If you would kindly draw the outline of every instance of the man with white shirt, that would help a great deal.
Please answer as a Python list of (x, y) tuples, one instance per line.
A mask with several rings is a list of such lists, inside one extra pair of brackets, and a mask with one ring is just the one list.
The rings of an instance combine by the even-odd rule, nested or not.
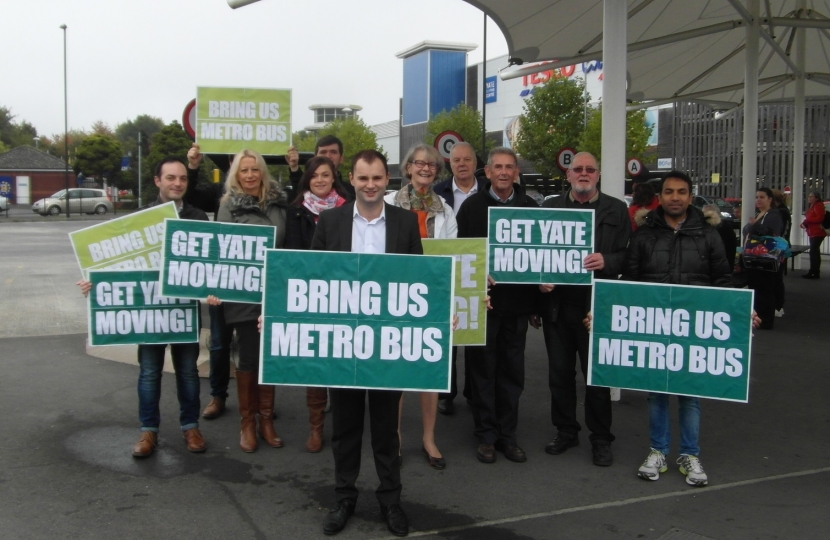
[[(486, 182), (486, 179), (475, 177), (477, 160), (474, 148), (468, 142), (459, 142), (453, 146), (450, 152), (450, 166), (453, 174), (452, 178), (442, 181), (434, 186), (435, 193), (442, 197), (452, 209), (456, 217), (463, 202), (482, 188)], [(450, 392), (439, 394), (438, 412), (450, 416), (454, 411), (454, 400), (458, 393), (457, 386), (457, 347), (453, 347)], [(471, 396), (468, 370), (465, 370), (465, 381), (463, 393), (464, 397), (470, 400)]]
[[(324, 534), (334, 535), (342, 530), (355, 509), (358, 493), (355, 483), (359, 474), (365, 410), (368, 401), (372, 446), (376, 471), (380, 481), (376, 495), (389, 530), (398, 537), (408, 535), (408, 520), (400, 506), (401, 490), (398, 429), (398, 406), (401, 396), (401, 391), (331, 388), (333, 426), (332, 443), (335, 465), (335, 489), (337, 500), (324, 525)], [(374, 150), (364, 150), (353, 156), (350, 180), (355, 189), (356, 200), (321, 213), (311, 245), (312, 250), (340, 251), (362, 253), (423, 254), (417, 218), (415, 213), (384, 203), (385, 191), (389, 181), (388, 167), (384, 156)]]

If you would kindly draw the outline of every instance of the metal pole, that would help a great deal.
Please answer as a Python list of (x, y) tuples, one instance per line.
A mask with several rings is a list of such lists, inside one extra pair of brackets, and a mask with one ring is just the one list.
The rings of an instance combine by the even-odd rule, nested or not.
[(69, 161), (68, 138), (68, 113), (67, 80), (67, 65), (66, 42), (66, 32), (67, 26), (63, 23), (60, 27), (63, 31), (64, 80), (64, 98), (65, 120), (64, 143), (65, 141), (65, 186), (66, 208), (66, 214), (67, 220), (70, 216), (69, 179)]
[(486, 73), (487, 51), (487, 20), (488, 18), (485, 12), (484, 16), (483, 37), (483, 50), (482, 73), (482, 105), (481, 109), (482, 113), (482, 160), (486, 162), (487, 158), (486, 145)]
[(602, 146), (601, 156), (602, 170), (602, 192), (623, 200), (625, 185), (626, 101), (627, 49), (627, 3), (616, 0), (604, 0), (603, 41), (602, 132), (601, 142)]
[[(792, 218), (793, 224), (800, 224), (803, 207), (803, 196), (804, 184), (803, 180), (804, 170), (805, 106), (805, 79), (804, 75), (806, 52), (806, 28), (795, 28), (795, 62), (801, 73), (795, 80), (795, 88), (793, 134), (793, 156), (792, 161), (793, 165), (791, 178), (792, 186), (791, 190), (792, 202)], [(799, 16), (803, 15), (806, 5), (806, 0), (799, 0), (796, 5)], [(801, 257), (795, 257), (794, 262), (794, 268), (801, 269)], [(799, 238), (802, 234), (800, 227), (793, 227)], [(791, 231), (789, 240), (793, 243), (801, 243), (795, 242)]]
[(759, 26), (760, 4), (759, 0), (748, 0), (746, 6), (747, 10), (752, 17), (752, 21), (747, 24), (745, 54), (746, 58), (745, 73), (743, 139), (742, 179), (742, 204), (741, 229), (748, 224), (749, 217), (754, 217), (754, 203), (757, 179), (758, 125), (758, 78), (759, 44), (760, 37)]
[(136, 200), (138, 200), (137, 209), (142, 207), (141, 200), (142, 193), (141, 188), (142, 166), (142, 146), (141, 148), (142, 140), (142, 134), (139, 130), (138, 137), (138, 192)]

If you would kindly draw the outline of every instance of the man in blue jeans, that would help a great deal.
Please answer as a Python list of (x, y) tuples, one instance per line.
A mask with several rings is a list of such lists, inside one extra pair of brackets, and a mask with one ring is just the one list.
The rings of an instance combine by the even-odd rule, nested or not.
[[(157, 446), (160, 417), (161, 378), (167, 344), (138, 345), (139, 378), (137, 387), (141, 428), (141, 437), (133, 447), (132, 455), (137, 458), (143, 458), (152, 454)], [(198, 420), (200, 412), (200, 384), (197, 366), (200, 347), (198, 342), (170, 344), (180, 408), (179, 419), (185, 442), (190, 452), (202, 452), (206, 451), (206, 444), (198, 428)], [(143, 208), (148, 208), (172, 201), (175, 203), (180, 219), (209, 220), (204, 212), (189, 205), (182, 200), (187, 187), (187, 171), (183, 162), (177, 158), (168, 157), (156, 165), (154, 181), (159, 190), (158, 199)], [(83, 295), (87, 294), (91, 288), (90, 281), (79, 281)]]

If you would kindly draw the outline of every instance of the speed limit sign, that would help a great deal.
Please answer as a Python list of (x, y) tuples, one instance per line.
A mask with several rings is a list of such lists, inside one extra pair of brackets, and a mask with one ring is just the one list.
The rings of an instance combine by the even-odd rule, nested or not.
[(567, 171), (570, 167), (573, 161), (575, 155), (575, 151), (571, 148), (565, 147), (560, 150), (557, 155), (557, 163), (559, 168), (563, 171)]
[(457, 133), (452, 131), (444, 131), (435, 138), (434, 146), (448, 163), (450, 159), (450, 153), (454, 145), (460, 142), (463, 142), (463, 138)]

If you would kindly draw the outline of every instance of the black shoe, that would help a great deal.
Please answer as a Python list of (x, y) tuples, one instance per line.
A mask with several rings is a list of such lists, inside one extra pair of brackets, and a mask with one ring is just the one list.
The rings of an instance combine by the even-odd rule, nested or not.
[(450, 399), (439, 399), (437, 408), (438, 412), (444, 415), (452, 415), (454, 412), (454, 402)]
[(446, 462), (444, 458), (440, 457), (441, 458), (431, 456), (425, 448), (426, 447), (422, 447), (422, 451), (426, 458), (429, 465), (433, 468), (437, 470), (442, 470), (446, 468)]
[(495, 448), (494, 445), (488, 444), (479, 444), (477, 451), (477, 458), (480, 462), (488, 464), (494, 463), (496, 460)]
[(819, 279), (819, 275), (818, 274), (808, 273), (801, 276), (801, 277), (805, 279)]
[(552, 442), (546, 445), (545, 452), (552, 455), (559, 455), (571, 448), (579, 445), (579, 441), (578, 437), (569, 437), (559, 433)]
[(408, 519), (401, 507), (396, 504), (387, 506), (381, 505), (381, 512), (386, 521), (388, 530), (397, 536), (407, 536), (409, 531), (409, 526)]
[(597, 466), (607, 467), (612, 465), (613, 461), (613, 456), (610, 441), (600, 440), (592, 441), (592, 446), (593, 464)]
[(504, 453), (506, 459), (514, 462), (521, 463), (526, 462), (527, 458), (525, 452), (517, 445), (511, 445), (500, 441), (495, 444), (495, 449)]
[(348, 520), (354, 513), (355, 505), (355, 501), (348, 499), (342, 499), (337, 502), (335, 506), (327, 515), (323, 531), (327, 535), (334, 535), (340, 532), (345, 527)]

